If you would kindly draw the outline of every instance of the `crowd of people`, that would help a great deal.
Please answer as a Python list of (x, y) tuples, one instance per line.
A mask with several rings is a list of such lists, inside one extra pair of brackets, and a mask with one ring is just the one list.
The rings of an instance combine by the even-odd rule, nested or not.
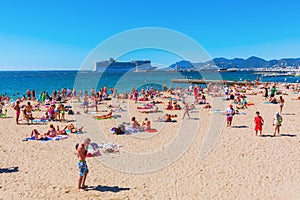
[[(162, 104), (161, 108), (164, 113), (158, 118), (157, 122), (176, 122), (175, 118), (179, 116), (183, 119), (187, 118), (192, 119), (190, 114), (196, 107), (210, 110), (213, 108), (209, 102), (208, 96), (215, 97), (222, 97), (224, 101), (230, 102), (228, 107), (223, 113), (226, 117), (227, 127), (232, 127), (234, 116), (238, 113), (240, 109), (248, 109), (253, 103), (248, 101), (247, 95), (261, 95), (264, 101), (278, 104), (278, 109), (272, 117), (272, 124), (274, 128), (273, 136), (280, 135), (280, 130), (283, 120), (282, 114), (284, 110), (285, 100), (284, 96), (286, 92), (278, 89), (278, 83), (267, 83), (262, 86), (256, 85), (246, 85), (242, 86), (238, 85), (224, 87), (219, 84), (208, 84), (206, 88), (196, 85), (191, 84), (188, 88), (184, 89), (176, 87), (175, 89), (170, 88), (163, 91), (156, 90), (151, 87), (146, 87), (139, 90), (132, 88), (131, 92), (120, 94), (113, 88), (102, 87), (98, 92), (93, 88), (89, 91), (80, 91), (77, 93), (75, 89), (71, 90), (70, 89), (54, 90), (50, 96), (48, 92), (42, 92), (38, 97), (35, 90), (27, 90), (25, 95), (14, 102), (13, 107), (16, 113), (15, 122), (19, 124), (21, 113), (28, 124), (32, 124), (36, 118), (33, 114), (34, 110), (40, 111), (45, 107), (43, 119), (53, 122), (58, 121), (63, 123), (66, 119), (66, 114), (71, 108), (65, 105), (68, 102), (76, 101), (82, 103), (83, 112), (88, 113), (90, 108), (94, 106), (96, 114), (94, 118), (108, 119), (113, 117), (117, 109), (122, 109), (120, 105), (116, 106), (111, 105), (107, 106), (105, 101), (109, 101), (114, 98), (119, 99), (127, 98), (135, 103), (145, 102), (144, 106), (138, 106), (137, 109), (146, 110), (158, 109), (157, 105)], [(61, 129), (53, 124), (49, 124), (49, 129), (44, 133), (39, 132), (37, 128), (33, 128), (30, 136), (38, 140), (43, 140), (47, 138), (52, 138), (58, 135), (67, 135), (71, 133), (82, 132), (82, 128), (76, 128), (74, 124), (70, 123)], [(77, 151), (79, 160), (78, 165), (80, 172), (80, 176), (78, 184), (79, 189), (85, 188), (85, 181), (88, 171), (86, 163), (86, 150), (91, 141), (87, 139), (77, 147)], [(151, 130), (153, 125), (147, 116), (148, 112), (142, 112), (142, 116), (146, 116), (143, 121), (138, 121), (135, 116), (132, 117), (128, 128), (141, 131)], [(265, 120), (259, 111), (256, 111), (253, 121), (255, 135), (262, 135)], [(289, 91), (300, 92), (299, 85), (293, 84), (288, 84), (282, 87)], [(126, 128), (123, 124), (113, 128), (114, 133), (119, 134), (125, 134)], [(0, 114), (2, 114), (4, 106), (4, 102), (9, 102), (9, 97), (2, 97), (0, 104)], [(104, 114), (98, 114), (101, 104), (106, 105), (108, 112)], [(188, 96), (192, 98), (193, 102), (186, 101)], [(256, 87), (255, 93), (251, 90)], [(300, 96), (296, 99), (300, 100)]]

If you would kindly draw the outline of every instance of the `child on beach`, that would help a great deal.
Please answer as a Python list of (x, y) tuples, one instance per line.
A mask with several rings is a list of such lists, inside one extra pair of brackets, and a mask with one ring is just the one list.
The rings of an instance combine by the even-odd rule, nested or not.
[(278, 132), (279, 135), (280, 133), (280, 127), (282, 123), (283, 120), (281, 115), (279, 115), (279, 112), (276, 112), (273, 119), (273, 126), (275, 126), (274, 135), (275, 136), (276, 136), (276, 132)]
[(254, 117), (255, 129), (254, 129), (257, 137), (258, 130), (259, 132), (260, 130), (260, 135), (262, 135), (262, 127), (264, 123), (264, 121), (262, 117), (261, 118), (260, 113), (258, 110), (256, 113), (256, 116)]

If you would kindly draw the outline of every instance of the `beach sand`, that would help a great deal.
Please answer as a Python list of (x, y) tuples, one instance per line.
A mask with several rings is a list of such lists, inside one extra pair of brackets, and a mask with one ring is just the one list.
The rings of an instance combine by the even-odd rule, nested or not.
[[(286, 103), (283, 109), (283, 115), (282, 136), (272, 137), (273, 133), (272, 119), (275, 112), (279, 110), (279, 105), (265, 104), (261, 95), (249, 95), (248, 100), (256, 103), (241, 111), (247, 114), (234, 116), (232, 128), (227, 128), (221, 119), (225, 119), (225, 116), (211, 113), (200, 106), (191, 114), (192, 120), (182, 120), (182, 111), (173, 111), (168, 113), (178, 114), (177, 123), (152, 122), (164, 113), (142, 114), (136, 111), (134, 102), (125, 99), (123, 103), (126, 112), (115, 113), (122, 116), (118, 119), (106, 120), (96, 120), (92, 118), (94, 114), (84, 114), (71, 116), (66, 114), (67, 119), (76, 120), (76, 127), (84, 126), (85, 133), (81, 135), (72, 135), (69, 139), (45, 142), (37, 141), (22, 141), (23, 138), (29, 137), (32, 129), (36, 128), (43, 133), (48, 129), (50, 122), (46, 125), (15, 125), (15, 113), (12, 108), (8, 107), (8, 118), (0, 119), (1, 130), (0, 149), (0, 199), (129, 199), (264, 199), (281, 200), (300, 199), (300, 161), (299, 150), (300, 140), (299, 131), (300, 101), (290, 100), (297, 95), (290, 93), (285, 97)], [(105, 164), (106, 161), (124, 158), (130, 153), (145, 154), (164, 149), (176, 153), (176, 149), (166, 148), (181, 135), (178, 131), (184, 125), (193, 127), (185, 129), (187, 137), (192, 136), (191, 130), (196, 133), (190, 145), (184, 147), (186, 138), (182, 137), (183, 153), (169, 164), (165, 164), (158, 158), (139, 164), (149, 166), (149, 172), (137, 173), (140, 168), (129, 170), (133, 162), (129, 157), (127, 162), (122, 162), (121, 170), (114, 169)], [(90, 170), (86, 183), (89, 187), (88, 191), (78, 191), (77, 186), (79, 174), (77, 167), (78, 160), (75, 149), (75, 144), (80, 142), (86, 137), (90, 137), (94, 143), (113, 142), (122, 145), (120, 153), (112, 154), (104, 154), (100, 157), (86, 158)], [(112, 135), (109, 128), (123, 122), (130, 122), (130, 116), (136, 116), (139, 122), (147, 116), (151, 119), (153, 128), (159, 129), (157, 133), (139, 133), (131, 135)], [(211, 151), (204, 157), (200, 157), (200, 151), (203, 146), (208, 131), (211, 127), (215, 128), (213, 123), (221, 124), (223, 129)], [(258, 109), (265, 121), (263, 128), (264, 137), (255, 136), (253, 119)], [(54, 126), (67, 124), (63, 122), (54, 122)], [(223, 110), (227, 107), (229, 102), (225, 100)], [(79, 104), (73, 104), (75, 110), (79, 109)], [(34, 117), (39, 114), (33, 113)]]

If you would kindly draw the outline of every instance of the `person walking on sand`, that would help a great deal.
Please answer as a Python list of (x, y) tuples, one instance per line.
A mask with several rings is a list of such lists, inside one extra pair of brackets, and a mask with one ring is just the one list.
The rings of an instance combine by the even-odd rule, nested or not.
[(227, 109), (226, 109), (225, 113), (226, 115), (227, 127), (231, 127), (232, 122), (234, 114), (235, 114), (235, 109), (234, 111), (233, 106), (231, 103)]
[(256, 112), (256, 116), (254, 117), (255, 129), (254, 129), (257, 137), (258, 130), (259, 132), (260, 130), (260, 135), (262, 135), (262, 127), (264, 123), (264, 121), (262, 117), (261, 115), (260, 117), (260, 113), (259, 111)]
[(273, 126), (275, 126), (274, 135), (275, 137), (276, 135), (276, 133), (277, 131), (279, 136), (280, 134), (280, 128), (283, 120), (281, 115), (279, 115), (279, 112), (276, 112), (273, 119)]
[(184, 106), (184, 111), (182, 119), (186, 118), (185, 117), (186, 114), (188, 117), (188, 119), (190, 119), (190, 115), (189, 114), (190, 108), (188, 103), (185, 103)]
[(89, 143), (90, 145), (91, 140), (89, 138), (85, 138), (87, 139), (84, 139), (83, 143), (79, 144), (76, 145), (77, 152), (79, 161), (78, 160), (79, 173), (78, 190), (83, 189), (83, 191), (86, 187), (85, 183), (88, 172), (89, 172), (88, 167), (86, 163), (86, 156)]
[(280, 114), (282, 114), (282, 111), (285, 101), (281, 95), (279, 98), (279, 99), (278, 103), (279, 101), (280, 110)]

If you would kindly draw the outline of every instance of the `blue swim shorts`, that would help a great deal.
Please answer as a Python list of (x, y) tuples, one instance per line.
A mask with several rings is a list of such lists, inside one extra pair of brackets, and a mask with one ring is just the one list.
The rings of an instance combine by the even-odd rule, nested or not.
[(84, 176), (86, 172), (87, 174), (89, 172), (88, 167), (86, 163), (86, 161), (79, 161), (78, 164), (80, 175), (80, 177)]

